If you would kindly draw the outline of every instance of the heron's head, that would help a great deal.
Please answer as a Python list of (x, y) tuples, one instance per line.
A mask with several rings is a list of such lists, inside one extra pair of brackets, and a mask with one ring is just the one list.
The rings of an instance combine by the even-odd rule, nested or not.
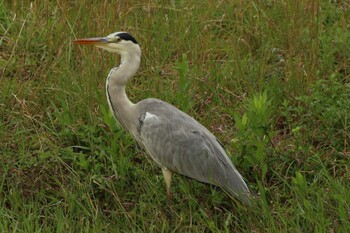
[(141, 55), (141, 51), (137, 41), (129, 33), (125, 32), (116, 32), (104, 37), (90, 38), (86, 38), (74, 40), (75, 43), (81, 44), (94, 45), (99, 48), (101, 48), (113, 53), (117, 53), (123, 55), (121, 56), (136, 55), (140, 56)]

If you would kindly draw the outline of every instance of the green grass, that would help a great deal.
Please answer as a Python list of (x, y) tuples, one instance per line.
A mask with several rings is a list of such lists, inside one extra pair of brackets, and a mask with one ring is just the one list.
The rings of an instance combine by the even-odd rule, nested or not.
[[(253, 232), (350, 232), (350, 131), (349, 126), (350, 104), (350, 5), (345, 1), (180, 1), (101, 1), (94, 4), (84, 1), (0, 1), (0, 232)], [(172, 103), (192, 115), (214, 133), (226, 145), (232, 159), (252, 188), (261, 197), (253, 207), (246, 207), (229, 198), (222, 191), (178, 175), (174, 177), (172, 189), (174, 195), (172, 203), (167, 203), (161, 171), (116, 123), (109, 111), (104, 92), (105, 79), (110, 69), (118, 63), (118, 57), (97, 49), (73, 45), (72, 40), (83, 37), (102, 36), (121, 30), (130, 31), (140, 43), (143, 54), (140, 70), (128, 88), (129, 97), (135, 102), (148, 97), (156, 97)]]

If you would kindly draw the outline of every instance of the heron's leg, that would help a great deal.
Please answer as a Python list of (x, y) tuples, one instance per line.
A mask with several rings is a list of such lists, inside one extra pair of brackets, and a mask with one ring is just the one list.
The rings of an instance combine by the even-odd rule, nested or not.
[(170, 190), (171, 183), (171, 179), (172, 173), (169, 169), (165, 168), (162, 168), (162, 174), (163, 172), (164, 179), (166, 183), (166, 188), (167, 196), (168, 200), (171, 200), (171, 188)]

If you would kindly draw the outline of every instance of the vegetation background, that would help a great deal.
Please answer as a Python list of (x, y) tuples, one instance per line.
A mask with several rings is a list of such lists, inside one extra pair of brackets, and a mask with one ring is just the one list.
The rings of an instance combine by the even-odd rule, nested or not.
[[(259, 232), (350, 232), (350, 148), (350, 3), (346, 1), (321, 0), (293, 1), (254, 0), (190, 1), (186, 0), (74, 1), (0, 1), (0, 232)], [(172, 188), (174, 195), (172, 203), (167, 203), (164, 183), (160, 170), (116, 123), (109, 111), (104, 92), (105, 79), (110, 69), (118, 63), (118, 57), (101, 50), (73, 45), (71, 40), (84, 37), (104, 36), (116, 31), (128, 31), (140, 42), (143, 54), (140, 70), (128, 88), (129, 97), (135, 102), (148, 97), (156, 97), (169, 102), (192, 115), (212, 131), (226, 146), (234, 163), (260, 198), (253, 207), (242, 206), (220, 190), (180, 176), (175, 176)]]

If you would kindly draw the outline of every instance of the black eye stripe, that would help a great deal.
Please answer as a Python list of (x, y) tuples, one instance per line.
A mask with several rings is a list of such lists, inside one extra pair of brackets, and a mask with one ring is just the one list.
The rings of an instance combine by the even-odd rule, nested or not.
[(135, 38), (130, 35), (129, 33), (123, 32), (122, 33), (118, 33), (114, 36), (116, 37), (117, 35), (120, 39), (128, 41), (132, 41), (133, 43), (138, 44), (138, 43)]

